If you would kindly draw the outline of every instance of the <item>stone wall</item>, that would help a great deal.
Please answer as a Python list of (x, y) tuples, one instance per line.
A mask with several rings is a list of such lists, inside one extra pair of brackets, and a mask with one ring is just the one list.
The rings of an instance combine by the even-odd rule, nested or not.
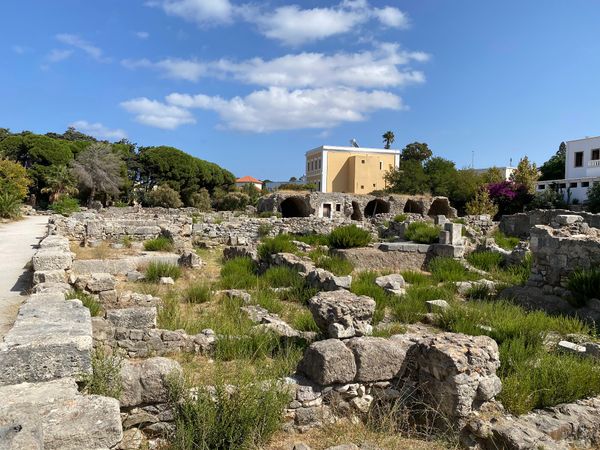
[(552, 210), (536, 210), (510, 215), (506, 215), (501, 218), (499, 225), (501, 231), (510, 236), (514, 236), (524, 238), (529, 237), (531, 228), (537, 225), (548, 225), (555, 220), (557, 216), (564, 215), (577, 215), (583, 218), (583, 222), (587, 223), (591, 227), (596, 228), (600, 228), (600, 214), (595, 214), (584, 212), (575, 212), (567, 210), (554, 209)]

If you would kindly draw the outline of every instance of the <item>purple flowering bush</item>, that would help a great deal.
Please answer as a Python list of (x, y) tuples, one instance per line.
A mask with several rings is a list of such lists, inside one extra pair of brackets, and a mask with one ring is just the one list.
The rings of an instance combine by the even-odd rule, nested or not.
[(498, 215), (511, 214), (522, 212), (527, 204), (531, 202), (533, 196), (528, 191), (526, 186), (510, 181), (501, 181), (503, 182), (488, 184), (487, 189), (490, 197), (494, 203), (498, 206), (499, 210)]

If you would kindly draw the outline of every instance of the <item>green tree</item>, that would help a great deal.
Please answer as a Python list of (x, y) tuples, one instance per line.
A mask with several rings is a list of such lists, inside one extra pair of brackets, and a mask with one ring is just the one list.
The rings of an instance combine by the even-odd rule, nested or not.
[(119, 188), (123, 182), (122, 177), (122, 167), (124, 163), (118, 155), (113, 152), (111, 146), (105, 143), (94, 143), (85, 150), (78, 154), (72, 165), (74, 174), (82, 185), (86, 187), (89, 191), (87, 202), (89, 206), (95, 198), (97, 194), (103, 195), (106, 203), (107, 197), (111, 196), (115, 197), (119, 195)]
[(72, 195), (77, 194), (78, 190), (76, 187), (76, 181), (68, 167), (65, 165), (55, 165), (48, 167), (44, 174), (45, 187), (41, 189), (41, 193), (48, 193), (50, 202), (52, 203), (58, 200), (65, 195)]
[(196, 208), (202, 211), (211, 211), (211, 200), (210, 195), (207, 189), (203, 188), (191, 196), (191, 206)]
[(456, 179), (456, 170), (455, 165), (452, 161), (439, 157), (434, 157), (427, 160), (424, 165), (424, 170), (429, 180), (429, 190), (432, 195), (439, 196), (450, 196)]
[(403, 161), (414, 160), (419, 162), (423, 162), (432, 156), (432, 152), (426, 143), (413, 142), (409, 144), (402, 150), (401, 154), (401, 158)]
[(456, 172), (449, 197), (451, 204), (461, 212), (465, 211), (466, 204), (474, 197), (484, 184), (483, 176), (473, 169), (461, 169)]
[(256, 206), (258, 200), (262, 194), (260, 190), (253, 184), (247, 183), (249, 184), (245, 184), (241, 189), (241, 192), (246, 194), (249, 198), (249, 204), (255, 206)]
[(490, 168), (482, 174), (482, 179), (483, 183), (488, 184), (501, 183), (499, 182), (505, 181), (505, 176), (499, 168), (494, 166)]
[(167, 185), (162, 185), (146, 193), (144, 197), (145, 203), (147, 206), (168, 208), (179, 208), (183, 205), (178, 192)]
[(23, 199), (27, 194), (28, 188), (31, 183), (30, 179), (25, 168), (16, 162), (0, 159), (0, 191), (12, 192), (19, 199)]
[(516, 170), (511, 174), (511, 180), (516, 183), (525, 186), (527, 190), (530, 194), (534, 194), (536, 190), (536, 183), (539, 177), (539, 173), (535, 163), (530, 163), (527, 156), (525, 156), (520, 160)]
[(540, 167), (541, 177), (540, 175), (540, 180), (560, 180), (565, 178), (566, 150), (566, 144), (563, 142), (560, 143), (558, 151), (547, 161)]
[(486, 188), (480, 188), (477, 192), (473, 198), (466, 204), (466, 210), (467, 214), (472, 215), (479, 215), (488, 214), (493, 218), (498, 212), (498, 206), (494, 203), (490, 197), (489, 193)]
[(593, 213), (600, 213), (600, 183), (593, 183), (593, 185), (588, 189), (587, 194), (588, 197), (587, 204), (588, 209)]
[(392, 169), (385, 173), (385, 180), (389, 191), (402, 194), (408, 194), (413, 195), (426, 193), (429, 189), (429, 180), (420, 161), (410, 159), (401, 161), (398, 169)]
[(384, 148), (386, 149), (390, 149), (395, 140), (395, 136), (393, 132), (391, 131), (386, 131), (382, 136), (384, 144)]

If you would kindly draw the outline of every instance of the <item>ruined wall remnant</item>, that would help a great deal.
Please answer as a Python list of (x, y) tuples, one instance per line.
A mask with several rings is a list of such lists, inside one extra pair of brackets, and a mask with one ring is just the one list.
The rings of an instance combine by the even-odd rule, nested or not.
[(531, 228), (537, 225), (549, 225), (556, 220), (556, 216), (567, 215), (576, 215), (582, 217), (583, 222), (594, 228), (600, 228), (600, 214), (594, 214), (586, 212), (576, 212), (560, 209), (553, 209), (551, 210), (534, 210), (523, 213), (502, 216), (499, 226), (501, 231), (510, 236), (525, 238), (529, 237)]

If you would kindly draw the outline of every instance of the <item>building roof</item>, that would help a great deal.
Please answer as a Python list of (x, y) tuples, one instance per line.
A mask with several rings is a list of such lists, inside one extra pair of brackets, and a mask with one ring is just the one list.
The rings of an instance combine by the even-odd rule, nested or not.
[(312, 149), (306, 152), (307, 155), (314, 152), (324, 151), (354, 152), (358, 153), (362, 152), (367, 153), (375, 153), (396, 154), (400, 155), (400, 150), (398, 149), (370, 148), (366, 147), (356, 147), (338, 146), (334, 146), (325, 145)]
[(251, 176), (246, 176), (236, 179), (236, 183), (261, 183), (263, 182)]

